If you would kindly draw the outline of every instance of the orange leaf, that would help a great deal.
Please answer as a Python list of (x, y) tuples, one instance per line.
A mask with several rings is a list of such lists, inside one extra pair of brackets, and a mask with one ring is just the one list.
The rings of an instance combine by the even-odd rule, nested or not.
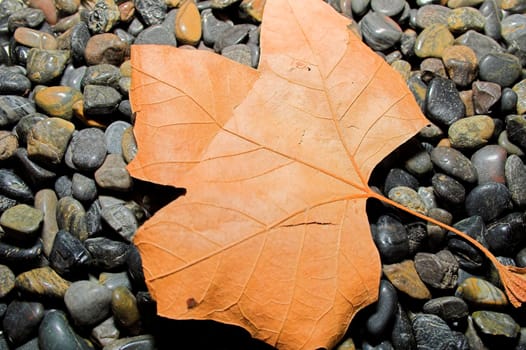
[(428, 123), (400, 76), (356, 37), (347, 27), (350, 22), (321, 0), (267, 0), (261, 32), (261, 60), (257, 71), (212, 53), (156, 46), (132, 46), (132, 106), (137, 115), (134, 130), (140, 150), (128, 168), (133, 176), (153, 182), (187, 188), (187, 194), (159, 211), (139, 229), (134, 240), (141, 254), (147, 285), (157, 303), (159, 315), (179, 319), (211, 319), (244, 327), (255, 337), (281, 349), (312, 349), (332, 346), (342, 337), (355, 313), (377, 299), (381, 269), (379, 257), (371, 236), (365, 208), (366, 198), (376, 198), (427, 219), (371, 191), (366, 183), (376, 164)]

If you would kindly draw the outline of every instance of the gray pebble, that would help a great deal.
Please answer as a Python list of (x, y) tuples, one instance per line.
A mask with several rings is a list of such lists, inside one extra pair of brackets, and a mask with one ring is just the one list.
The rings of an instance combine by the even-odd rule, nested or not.
[(447, 174), (461, 180), (469, 183), (473, 183), (477, 181), (477, 173), (475, 168), (469, 159), (456, 149), (450, 147), (438, 146), (433, 149), (431, 153), (431, 159), (434, 165), (441, 169)]
[(72, 196), (76, 199), (82, 202), (90, 202), (97, 197), (97, 189), (95, 181), (92, 179), (79, 173), (75, 173), (72, 178), (71, 186)]
[(525, 166), (520, 157), (516, 155), (511, 155), (506, 159), (505, 166), (505, 177), (508, 188), (512, 199), (515, 204), (520, 208), (526, 207), (526, 170)]
[(146, 29), (139, 33), (134, 42), (134, 44), (138, 45), (145, 44), (152, 44), (163, 45), (176, 46), (177, 44), (174, 32), (169, 31), (162, 25), (154, 25)]
[(81, 130), (74, 135), (70, 143), (71, 155), (71, 159), (73, 164), (76, 168), (81, 170), (92, 171), (98, 168), (103, 164), (107, 151), (103, 132), (99, 129), (93, 128), (87, 128)]
[(488, 222), (498, 217), (507, 210), (511, 209), (512, 205), (510, 192), (508, 190), (505, 185), (500, 183), (490, 182), (475, 187), (466, 197), (465, 206), (466, 211), (469, 216), (478, 215), (482, 217), (485, 222)]
[(65, 294), (64, 299), (65, 304), (75, 324), (82, 326), (93, 326), (99, 323), (108, 317), (110, 313), (111, 291), (103, 285), (90, 281), (78, 281), (71, 284)]
[(402, 34), (402, 30), (395, 22), (390, 20), (389, 17), (379, 13), (369, 11), (359, 23), (362, 34), (366, 43), (374, 50), (381, 51), (389, 49), (401, 39)]
[(124, 132), (128, 128), (132, 125), (124, 121), (115, 121), (109, 125), (106, 129), (104, 133), (106, 148), (110, 154), (122, 154), (122, 140)]

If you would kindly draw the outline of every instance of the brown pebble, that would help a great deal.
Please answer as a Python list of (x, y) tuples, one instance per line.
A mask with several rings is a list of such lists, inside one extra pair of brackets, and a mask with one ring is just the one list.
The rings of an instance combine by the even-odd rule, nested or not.
[(243, 0), (240, 5), (240, 8), (253, 20), (257, 22), (261, 22), (263, 14), (263, 12), (266, 0)]
[(476, 114), (482, 114), (489, 113), (492, 106), (500, 99), (501, 95), (501, 89), (500, 85), (495, 83), (483, 81), (476, 81), (472, 83), (473, 97), (473, 102)]
[(470, 48), (464, 45), (452, 45), (443, 50), (442, 59), (443, 61), (450, 79), (460, 86), (467, 86), (475, 79), (477, 72), (477, 58), (475, 52)]
[(75, 102), (82, 100), (83, 97), (81, 92), (68, 86), (51, 86), (53, 87), (48, 87), (41, 90), (35, 94), (35, 101), (38, 107), (42, 109), (47, 114), (52, 117), (59, 117), (70, 121), (74, 113), (72, 107)]
[(431, 294), (429, 290), (421, 280), (415, 268), (414, 262), (411, 260), (407, 260), (399, 263), (388, 265), (384, 264), (382, 269), (384, 274), (395, 287), (396, 288), (413, 298), (418, 299), (431, 299)]
[(420, 70), (423, 72), (431, 72), (442, 77), (447, 78), (445, 67), (441, 59), (437, 58), (427, 58), (423, 60), (422, 61), (420, 65)]
[(460, 97), (465, 107), (465, 116), (471, 116), (475, 114), (474, 110), (473, 99), (473, 91), (471, 90), (464, 90), (459, 92)]
[(480, 278), (470, 277), (463, 281), (457, 288), (455, 292), (455, 296), (459, 297), (472, 305), (485, 307), (490, 306), (504, 306), (508, 305), (508, 301), (504, 292), (489, 282)]
[(126, 164), (121, 154), (108, 154), (104, 162), (97, 170), (94, 175), (97, 185), (104, 189), (107, 189), (119, 191), (127, 191), (132, 187), (133, 181), (129, 173), (126, 168)]
[(20, 27), (15, 30), (14, 34), (14, 38), (17, 42), (21, 44), (29, 47), (50, 50), (54, 50), (58, 47), (56, 39), (50, 34), (29, 28), (24, 27)]
[(16, 277), (15, 282), (16, 288), (20, 291), (34, 295), (62, 299), (64, 296), (70, 284), (71, 283), (61, 277), (50, 267), (46, 266), (46, 267), (37, 268), (21, 273)]
[(69, 15), (73, 14), (78, 11), (80, 4), (80, 0), (54, 0), (56, 9), (60, 12), (61, 15)]
[(58, 16), (54, 1), (55, 0), (28, 0), (27, 3), (29, 7), (36, 8), (42, 10), (43, 13), (47, 22), (52, 25), (56, 24), (58, 19)]
[(18, 147), (18, 139), (12, 132), (4, 130), (0, 130), (0, 160), (4, 160), (8, 159), (14, 155)]
[(175, 35), (178, 42), (182, 44), (195, 45), (199, 42), (202, 32), (201, 20), (199, 12), (195, 3), (191, 0), (184, 0), (176, 14), (175, 23)]
[(126, 59), (129, 57), (129, 45), (120, 39), (117, 35), (110, 33), (104, 33), (92, 36), (88, 41), (85, 50), (85, 58), (88, 65), (93, 65), (105, 63), (112, 64), (118, 66)]
[(128, 22), (132, 20), (134, 18), (135, 10), (134, 4), (133, 1), (126, 1), (118, 5), (119, 10), (120, 14), (120, 21), (124, 22)]

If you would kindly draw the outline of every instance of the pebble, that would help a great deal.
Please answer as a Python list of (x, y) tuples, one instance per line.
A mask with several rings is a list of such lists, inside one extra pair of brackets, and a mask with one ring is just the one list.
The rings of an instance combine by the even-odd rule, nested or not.
[(58, 227), (70, 233), (82, 241), (86, 239), (88, 235), (86, 213), (84, 208), (80, 202), (70, 196), (66, 196), (59, 199), (57, 203), (57, 210), (56, 214)]
[(235, 44), (237, 45), (232, 45), (224, 48), (221, 52), (222, 56), (230, 59), (239, 63), (249, 66), (253, 66), (252, 50), (249, 45), (241, 44)]
[(135, 7), (137, 11), (140, 15), (146, 26), (149, 26), (162, 23), (165, 17), (167, 10), (167, 6), (164, 0), (139, 0), (134, 2)]
[(55, 5), (57, 9), (61, 15), (70, 15), (76, 13), (80, 5), (80, 0), (55, 0)]
[(422, 28), (426, 28), (432, 25), (437, 24), (447, 25), (447, 19), (452, 9), (440, 5), (434, 4), (430, 4), (419, 7), (417, 11), (415, 20), (418, 27)]
[(27, 149), (29, 157), (37, 161), (46, 162), (55, 165), (60, 164), (65, 153), (67, 146), (75, 128), (74, 124), (66, 120), (59, 118), (46, 118), (36, 123), (31, 129), (27, 138)]
[(86, 171), (93, 171), (99, 168), (103, 164), (107, 151), (104, 138), (104, 132), (96, 128), (87, 128), (79, 131), (73, 136), (69, 146), (69, 150), (71, 153), (71, 161), (75, 169)]
[(447, 175), (439, 173), (435, 173), (432, 178), (432, 183), (434, 192), (439, 199), (443, 201), (445, 205), (450, 205), (457, 206), (463, 203), (465, 199), (465, 189), (463, 185), (459, 182), (453, 178)]
[(480, 13), (485, 17), (484, 34), (498, 41), (501, 37), (501, 27), (500, 23), (502, 16), (500, 9), (499, 9), (495, 0), (485, 0), (479, 8)]
[(133, 133), (133, 129), (134, 128), (130, 127), (123, 132), (122, 137), (121, 145), (122, 147), (122, 155), (126, 163), (128, 163), (132, 161), (135, 156), (138, 150), (135, 138)]
[(508, 189), (510, 193), (512, 201), (520, 208), (524, 208), (526, 205), (526, 169), (524, 164), (519, 156), (515, 155), (511, 155), (506, 159), (505, 168), (505, 177)]
[(516, 211), (494, 221), (488, 225), (486, 232), (484, 236), (487, 246), (493, 254), (501, 256), (514, 256), (525, 242), (523, 234), (526, 230), (526, 224), (524, 221), (524, 214)]
[(144, 334), (146, 335), (141, 335), (133, 337), (127, 337), (119, 339), (106, 346), (104, 350), (124, 350), (133, 349), (150, 350), (154, 350), (157, 348), (155, 344), (155, 340), (150, 334)]
[(59, 198), (62, 198), (68, 196), (72, 196), (72, 183), (70, 178), (66, 175), (63, 175), (58, 178), (57, 178), (55, 182), (54, 187), (55, 192)]
[(424, 150), (420, 150), (412, 156), (408, 158), (405, 162), (405, 168), (411, 173), (417, 176), (420, 176), (429, 173), (433, 169), (433, 165), (431, 161), (431, 158), (428, 152)]
[(133, 212), (125, 206), (125, 202), (116, 198), (107, 196), (99, 196), (99, 200), (101, 207), (101, 215), (104, 221), (116, 232), (121, 236), (128, 241), (131, 241), (139, 225)]
[(156, 25), (149, 27), (139, 33), (134, 42), (135, 45), (148, 44), (166, 45), (173, 46), (177, 46), (176, 38), (174, 33), (167, 30), (164, 26), (160, 25)]
[(217, 38), (215, 42), (213, 47), (216, 52), (221, 52), (225, 47), (241, 43), (247, 39), (249, 32), (255, 28), (253, 25), (245, 24), (238, 24), (224, 30)]
[(43, 221), (41, 235), (43, 246), (43, 251), (45, 256), (49, 256), (52, 248), (55, 237), (58, 231), (58, 226), (56, 216), (56, 206), (58, 200), (54, 191), (50, 189), (42, 189), (36, 193), (34, 203), (35, 208), (40, 210), (43, 214)]
[(15, 32), (17, 28), (22, 27), (37, 28), (43, 23), (45, 19), (44, 14), (41, 10), (32, 8), (22, 8), (8, 16), (8, 28), (10, 32)]
[(422, 31), (417, 37), (414, 49), (417, 56), (421, 58), (432, 57), (442, 58), (441, 57), (445, 49), (453, 44), (455, 39), (448, 29), (446, 25), (440, 24), (431, 24)]
[(27, 137), (30, 131), (37, 122), (47, 118), (47, 116), (41, 113), (35, 112), (22, 117), (12, 130), (18, 139), (21, 146), (26, 146), (27, 142)]
[(500, 307), (508, 305), (508, 301), (504, 292), (489, 282), (483, 279), (475, 277), (469, 277), (459, 284), (455, 292), (455, 296), (460, 297), (470, 305), (477, 307)]
[(17, 175), (11, 170), (2, 168), (0, 171), (0, 193), (10, 198), (20, 201), (24, 202), (28, 202), (33, 200), (33, 194), (31, 190), (27, 184)]
[(366, 329), (369, 334), (374, 337), (380, 337), (385, 332), (388, 325), (392, 320), (396, 312), (398, 299), (395, 288), (387, 280), (380, 280), (379, 295), (376, 305), (375, 312), (366, 320)]
[(453, 82), (460, 86), (467, 86), (473, 82), (477, 74), (477, 58), (474, 51), (467, 46), (461, 45), (454, 45), (446, 48), (442, 55), (442, 59), (447, 70), (448, 75)]
[(11, 132), (3, 130), (0, 130), (0, 161), (6, 160), (12, 157), (15, 153), (18, 147), (18, 139), (16, 135)]
[[(42, 245), (40, 240), (33, 240), (33, 246), (26, 248), (21, 248), (17, 242), (18, 245), (14, 245), (7, 243), (0, 242), (0, 258), (4, 263), (9, 264), (15, 264), (19, 266), (26, 266), (24, 267), (35, 265), (41, 261)], [(6, 242), (10, 239), (5, 239)]]
[(111, 271), (125, 267), (128, 250), (128, 244), (103, 237), (88, 238), (84, 243), (85, 246), (92, 258), (90, 262), (92, 267), (105, 271)]
[(0, 217), (0, 224), (6, 235), (8, 237), (14, 241), (26, 244), (29, 242), (33, 242), (39, 232), (40, 227), (43, 220), (43, 213), (39, 210), (25, 204), (18, 204), (4, 211)]
[(496, 83), (480, 81), (477, 81), (472, 83), (473, 97), (473, 101), (475, 113), (480, 114), (484, 114), (489, 113), (492, 106), (500, 99), (501, 95), (501, 87)]
[(123, 154), (123, 136), (125, 131), (132, 126), (132, 125), (127, 122), (123, 121), (115, 121), (107, 127), (104, 133), (105, 143), (108, 153), (113, 154)]
[(507, 134), (506, 129), (499, 134), (498, 140), (498, 144), (504, 148), (505, 148), (508, 153), (510, 154), (514, 154), (520, 156), (524, 155), (524, 152), (516, 145), (509, 140)]
[(477, 173), (475, 168), (469, 159), (456, 149), (449, 147), (437, 146), (431, 152), (431, 160), (435, 166), (439, 168), (448, 175), (458, 179), (469, 183), (473, 183), (477, 181)]
[(425, 284), (431, 287), (439, 289), (448, 289), (452, 288), (456, 285), (458, 277), (458, 263), (452, 253), (447, 250), (442, 250), (435, 254), (419, 252), (414, 256), (415, 267), (420, 277)]
[(468, 30), (483, 31), (485, 24), (485, 18), (476, 8), (464, 6), (453, 9), (449, 14), (447, 21), (448, 27), (451, 32), (456, 33), (462, 33)]
[(73, 60), (76, 64), (81, 64), (85, 62), (85, 50), (88, 42), (91, 36), (88, 26), (85, 22), (81, 22), (76, 24), (71, 31), (71, 35), (70, 39), (71, 43), (71, 52)]
[(15, 72), (10, 71), (0, 68), (0, 94), (7, 95), (26, 95), (31, 89), (31, 83), (29, 79), (23, 74)]
[(421, 280), (416, 271), (414, 263), (412, 260), (406, 260), (402, 262), (394, 264), (383, 264), (382, 271), (385, 276), (392, 284), (396, 289), (406, 294), (415, 299), (431, 299), (431, 294), (429, 290)]
[(469, 314), (468, 305), (461, 298), (453, 296), (446, 296), (442, 297), (434, 298), (428, 301), (423, 305), (422, 310), (426, 313), (433, 314), (438, 316), (447, 322), (457, 322), (466, 318)]
[(362, 34), (365, 41), (373, 50), (381, 51), (389, 49), (399, 41), (402, 35), (402, 31), (398, 24), (387, 16), (377, 12), (369, 12), (359, 23)]
[(110, 33), (104, 33), (102, 34), (98, 34), (91, 36), (86, 45), (84, 55), (85, 60), (88, 65), (93, 65), (106, 63), (118, 66), (129, 56), (129, 45), (120, 39), (117, 35)]
[(504, 183), (506, 182), (505, 175), (505, 168), (507, 153), (505, 149), (498, 145), (487, 145), (476, 151), (471, 157), (471, 161), (477, 172), (478, 176), (478, 185), (491, 182)]
[(81, 274), (78, 272), (83, 272), (89, 263), (90, 257), (89, 253), (79, 239), (68, 232), (64, 230), (59, 230), (56, 235), (51, 252), (49, 256), (50, 266), (61, 275), (67, 277), (75, 277)]
[(68, 86), (72, 88), (80, 91), (82, 89), (81, 82), (85, 74), (87, 67), (83, 66), (76, 68), (70, 63), (66, 68), (60, 83), (63, 86)]
[(91, 335), (102, 348), (109, 345), (113, 342), (119, 339), (120, 334), (119, 330), (115, 324), (115, 321), (113, 317), (110, 317), (92, 329)]
[(81, 101), (83, 97), (81, 92), (76, 89), (66, 86), (54, 86), (50, 87), (44, 88), (36, 93), (34, 97), (37, 106), (50, 117), (54, 117), (71, 120), (73, 115), (73, 104), (78, 101)]
[(484, 0), (448, 0), (447, 2), (447, 6), (452, 9), (461, 7), (472, 6), (476, 6), (480, 5), (483, 1)]
[(84, 97), (83, 104), (84, 114), (88, 116), (92, 116), (109, 115), (116, 111), (122, 98), (121, 94), (115, 89), (109, 86), (95, 85), (87, 85), (84, 89)]
[(140, 333), (141, 329), (140, 313), (137, 304), (136, 298), (129, 289), (123, 286), (121, 286), (114, 289), (112, 293), (111, 306), (112, 313), (116, 324), (128, 334), (133, 335), (137, 335)]
[(418, 349), (428, 349), (431, 343), (433, 349), (457, 349), (455, 342), (455, 338), (451, 330), (444, 320), (437, 316), (432, 314), (417, 313), (412, 320), (412, 326)]
[(412, 175), (404, 170), (399, 168), (392, 168), (388, 173), (385, 179), (384, 186), (384, 193), (388, 193), (394, 188), (399, 186), (403, 186), (411, 188), (414, 190), (417, 190), (419, 186), (419, 180)]
[(431, 121), (438, 124), (448, 126), (463, 117), (465, 113), (465, 107), (461, 99), (453, 81), (440, 77), (436, 77), (431, 80), (427, 89), (426, 98), (425, 96), (427, 114)]
[(70, 58), (70, 52), (67, 50), (47, 50), (36, 48), (31, 48), (28, 53), (26, 66), (27, 72), (27, 76), (33, 83), (40, 84), (46, 84), (51, 83), (54, 79), (59, 77), (63, 72), (67, 63)]
[(520, 325), (510, 316), (505, 313), (483, 310), (473, 312), (472, 316), (474, 323), (482, 334), (497, 337), (502, 337), (514, 339), (518, 337), (520, 330)]
[(46, 266), (26, 271), (18, 275), (15, 280), (15, 285), (18, 290), (32, 295), (50, 298), (57, 298), (62, 299), (70, 284), (70, 283), (61, 277), (50, 267)]
[(112, 292), (107, 288), (99, 283), (85, 280), (83, 280), (72, 283), (65, 293), (64, 300), (65, 305), (75, 324), (84, 327), (88, 327), (96, 325), (106, 319), (110, 314), (110, 309), (112, 296)]
[(388, 198), (410, 209), (425, 215), (427, 212), (427, 208), (425, 204), (418, 194), (414, 189), (404, 186), (398, 186), (390, 190), (388, 194)]
[(201, 38), (202, 32), (202, 27), (200, 14), (196, 4), (192, 1), (183, 1), (177, 12), (175, 20), (175, 34), (176, 38), (181, 44), (194, 45), (198, 44)]
[(462, 118), (451, 124), (448, 130), (448, 135), (451, 146), (458, 149), (469, 148), (477, 148), (486, 144), (493, 135), (495, 126), (492, 118), (486, 115), (478, 115), (474, 116)]
[(90, 202), (94, 200), (97, 196), (97, 189), (95, 181), (93, 179), (83, 175), (79, 173), (74, 173), (72, 179), (72, 184), (71, 188), (73, 197), (81, 202)]
[(98, 0), (93, 7), (89, 13), (87, 23), (89, 29), (91, 33), (96, 34), (107, 33), (119, 22), (121, 14), (117, 5), (113, 0)]
[(28, 0), (27, 3), (30, 7), (34, 8), (39, 9), (43, 12), (46, 22), (52, 25), (56, 24), (58, 19), (58, 14), (53, 0)]
[(3, 330), (10, 343), (15, 346), (20, 345), (28, 341), (37, 334), (39, 325), (44, 316), (44, 306), (39, 302), (29, 302), (14, 300), (9, 303), (2, 322)]
[(15, 276), (13, 272), (8, 266), (4, 265), (0, 265), (0, 298), (4, 298), (5, 297), (12, 291), (15, 286)]
[(29, 28), (24, 27), (20, 27), (16, 29), (13, 35), (17, 43), (33, 48), (37, 48), (47, 50), (56, 50), (58, 47), (58, 43), (54, 36), (50, 34)]
[(518, 115), (519, 114), (525, 114), (526, 112), (526, 79), (524, 79), (519, 82), (513, 86), (512, 90), (516, 93), (517, 97), (517, 102), (516, 107)]
[(202, 31), (202, 37), (205, 44), (210, 47), (213, 47), (218, 38), (224, 31), (233, 26), (233, 23), (230, 21), (226, 21), (216, 17), (214, 13), (211, 9), (201, 11)]
[(507, 210), (511, 209), (512, 206), (510, 193), (504, 184), (493, 182), (489, 182), (477, 186), (471, 190), (469, 194), (466, 196), (465, 207), (466, 211), (469, 216), (478, 215), (482, 217), (485, 222), (489, 222), (498, 217)]
[(118, 88), (119, 80), (121, 78), (121, 74), (119, 68), (113, 65), (107, 64), (97, 64), (99, 65), (88, 66), (82, 78), (81, 85), (83, 89), (89, 85), (101, 85), (110, 86), (114, 88)]
[(503, 89), (502, 90), (500, 105), (500, 110), (503, 112), (510, 112), (515, 111), (518, 99), (517, 95), (511, 88), (507, 87)]
[(370, 3), (371, 9), (376, 12), (391, 17), (395, 16), (399, 14), (403, 11), (406, 4), (404, 0), (371, 0)]
[(69, 323), (65, 313), (59, 310), (53, 309), (47, 311), (39, 327), (38, 344), (40, 350), (68, 349), (77, 350), (90, 350), (92, 348), (88, 342), (75, 333)]
[(35, 105), (33, 101), (21, 96), (9, 95), (0, 95), (0, 127), (4, 127), (12, 125), (18, 122), (23, 117), (36, 112)]
[(118, 191), (126, 191), (130, 190), (133, 184), (133, 181), (129, 173), (126, 168), (126, 164), (121, 154), (108, 154), (105, 159), (103, 164), (96, 170), (94, 175), (97, 185), (104, 189), (108, 189)]
[(456, 38), (454, 43), (457, 45), (464, 45), (470, 47), (475, 53), (479, 62), (486, 54), (504, 52), (504, 51), (497, 41), (476, 31), (472, 30), (468, 30), (467, 32), (461, 35)]
[(482, 80), (495, 83), (503, 87), (511, 87), (515, 81), (516, 82), (521, 75), (521, 64), (519, 59), (515, 56), (508, 53), (491, 52), (481, 57), (479, 64), (479, 75)]

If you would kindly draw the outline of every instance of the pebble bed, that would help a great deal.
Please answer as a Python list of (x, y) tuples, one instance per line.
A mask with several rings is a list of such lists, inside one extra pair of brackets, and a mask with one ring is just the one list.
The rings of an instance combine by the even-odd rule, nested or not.
[[(0, 349), (253, 349), (272, 349), (239, 329), (206, 321), (172, 321), (155, 316), (155, 303), (145, 288), (139, 256), (131, 241), (138, 226), (158, 209), (182, 193), (175, 190), (133, 180), (125, 168), (137, 150), (132, 131), (134, 119), (127, 96), (130, 84), (130, 44), (161, 44), (213, 51), (255, 68), (259, 58), (258, 35), (262, 1), (96, 0), (0, 0), (0, 289)], [(337, 11), (355, 20), (352, 29), (406, 79), (408, 86), (432, 124), (382, 162), (372, 175), (370, 185), (396, 201), (464, 231), (490, 249), (503, 263), (526, 267), (526, 168), (524, 163), (526, 148), (526, 0), (328, 0)], [(372, 233), (384, 264), (379, 301), (357, 314), (339, 349), (526, 349), (526, 313), (510, 305), (494, 270), (482, 254), (454, 234), (371, 200), (367, 206)]]

